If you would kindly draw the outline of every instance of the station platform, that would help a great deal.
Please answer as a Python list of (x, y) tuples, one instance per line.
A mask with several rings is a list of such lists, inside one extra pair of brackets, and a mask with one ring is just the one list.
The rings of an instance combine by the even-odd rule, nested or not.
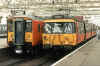
[(96, 39), (98, 38), (94, 38), (90, 40), (85, 44), (81, 47), (77, 49), (70, 54), (66, 56), (60, 60), (50, 66), (100, 66), (100, 40)]
[(7, 39), (5, 38), (0, 38), (0, 50), (2, 48), (6, 48), (7, 46)]
[(7, 37), (7, 34), (0, 34), (0, 37)]

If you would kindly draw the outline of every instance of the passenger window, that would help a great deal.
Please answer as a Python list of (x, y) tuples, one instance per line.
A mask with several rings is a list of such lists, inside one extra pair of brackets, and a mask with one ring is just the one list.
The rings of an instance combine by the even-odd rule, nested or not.
[(38, 24), (38, 32), (40, 32), (40, 24)]
[(28, 32), (32, 32), (32, 22), (26, 22), (26, 27), (25, 31)]
[(84, 33), (84, 24), (83, 23), (79, 23), (79, 33)]

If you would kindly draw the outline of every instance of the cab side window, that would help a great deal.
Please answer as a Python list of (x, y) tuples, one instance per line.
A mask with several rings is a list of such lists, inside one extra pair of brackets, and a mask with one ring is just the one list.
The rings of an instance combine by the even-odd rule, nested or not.
[(38, 24), (38, 32), (40, 32), (40, 24)]
[(78, 32), (80, 33), (84, 33), (84, 24), (83, 23), (79, 23), (79, 28), (78, 26), (79, 30)]
[(9, 32), (13, 32), (13, 28), (14, 30), (13, 25), (13, 21), (12, 20), (8, 20), (8, 30)]

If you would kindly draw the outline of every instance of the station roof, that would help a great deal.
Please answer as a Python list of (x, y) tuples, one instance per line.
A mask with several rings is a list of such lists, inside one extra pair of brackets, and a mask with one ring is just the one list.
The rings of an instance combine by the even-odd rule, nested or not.
[(51, 15), (57, 13), (57, 14), (60, 13), (66, 13), (72, 15), (100, 15), (100, 0), (33, 0), (35, 1), (31, 0), (0, 0), (0, 8), (2, 8), (0, 9), (5, 8), (9, 10), (23, 9), (24, 10), (29, 11), (29, 10), (33, 12), (33, 14), (38, 15), (49, 15), (49, 14)]

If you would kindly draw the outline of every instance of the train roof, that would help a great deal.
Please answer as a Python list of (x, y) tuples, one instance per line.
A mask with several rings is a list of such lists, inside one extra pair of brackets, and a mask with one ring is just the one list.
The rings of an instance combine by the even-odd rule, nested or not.
[[(44, 21), (45, 23), (46, 21), (49, 22), (53, 21), (58, 22), (62, 20), (63, 20), (63, 22), (69, 21), (67, 22), (73, 22), (78, 21), (79, 22), (84, 20), (82, 19), (80, 19), (74, 16), (61, 15), (52, 15), (54, 16), (46, 17)], [(80, 16), (79, 15), (79, 17), (80, 17)]]

